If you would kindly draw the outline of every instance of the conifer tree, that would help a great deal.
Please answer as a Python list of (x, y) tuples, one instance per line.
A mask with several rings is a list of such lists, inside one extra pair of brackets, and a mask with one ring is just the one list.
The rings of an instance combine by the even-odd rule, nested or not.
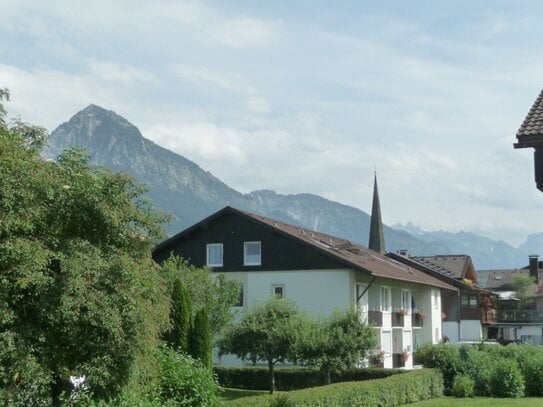
[(212, 349), (210, 327), (206, 309), (202, 308), (195, 314), (194, 323), (191, 332), (189, 347), (191, 356), (200, 361), (207, 368), (211, 370), (212, 368)]
[(175, 350), (182, 353), (188, 353), (189, 349), (189, 338), (191, 329), (192, 309), (191, 299), (186, 289), (180, 279), (175, 279), (173, 285), (172, 290), (170, 316), (171, 329), (167, 333), (165, 338), (167, 343)]

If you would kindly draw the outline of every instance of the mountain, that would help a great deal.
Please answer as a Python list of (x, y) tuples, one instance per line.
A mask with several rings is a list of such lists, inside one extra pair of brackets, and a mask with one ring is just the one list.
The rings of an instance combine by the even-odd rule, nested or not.
[[(244, 194), (235, 190), (193, 162), (158, 145), (143, 137), (138, 128), (116, 113), (91, 104), (57, 127), (51, 134), (42, 156), (55, 159), (66, 146), (76, 146), (87, 149), (93, 162), (114, 170), (128, 173), (149, 186), (148, 195), (156, 206), (173, 214), (174, 220), (167, 230), (171, 234), (176, 233), (223, 207), (229, 205), (354, 241), (367, 247), (370, 218), (368, 214), (358, 209), (311, 194), (282, 195), (269, 190), (262, 190)], [(471, 254), (478, 268), (516, 267), (524, 264), (518, 250), (502, 242), (498, 242), (473, 234), (454, 234), (446, 232), (419, 232), (415, 230), (393, 228), (384, 226), (386, 249), (393, 252), (404, 248), (411, 254), (422, 255), (445, 254)]]

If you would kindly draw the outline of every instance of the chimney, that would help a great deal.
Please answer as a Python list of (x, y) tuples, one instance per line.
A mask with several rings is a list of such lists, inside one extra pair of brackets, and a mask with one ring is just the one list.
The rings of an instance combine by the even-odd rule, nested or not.
[(529, 255), (529, 275), (534, 279), (537, 285), (539, 283), (538, 278), (538, 272), (539, 266), (538, 255)]

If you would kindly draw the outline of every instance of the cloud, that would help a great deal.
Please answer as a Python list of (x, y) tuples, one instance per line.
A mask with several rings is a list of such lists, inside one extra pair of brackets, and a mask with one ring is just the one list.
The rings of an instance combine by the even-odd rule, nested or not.
[(249, 110), (256, 113), (267, 113), (271, 110), (270, 106), (268, 102), (265, 98), (256, 96), (252, 96), (254, 97), (249, 97), (246, 102), (246, 105), (248, 109)]
[(180, 64), (174, 64), (171, 68), (174, 74), (180, 79), (191, 82), (210, 84), (221, 88), (225, 90), (246, 93), (252, 93), (256, 91), (237, 76), (233, 78), (221, 71), (209, 69), (205, 67), (199, 67)]
[(144, 84), (159, 85), (158, 77), (150, 72), (129, 64), (121, 64), (112, 62), (100, 61), (93, 59), (89, 59), (88, 64), (91, 74), (102, 80), (119, 84), (128, 85)]
[(253, 18), (245, 17), (235, 17), (219, 21), (216, 25), (208, 26), (204, 32), (204, 36), (208, 39), (221, 44), (235, 48), (252, 47), (272, 44), (276, 36), (276, 25), (272, 23)]

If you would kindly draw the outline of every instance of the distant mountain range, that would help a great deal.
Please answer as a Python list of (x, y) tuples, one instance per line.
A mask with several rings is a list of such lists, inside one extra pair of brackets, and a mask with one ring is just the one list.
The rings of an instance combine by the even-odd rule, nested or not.
[[(90, 105), (53, 130), (42, 156), (54, 159), (68, 145), (78, 146), (88, 150), (92, 161), (113, 170), (126, 172), (148, 185), (150, 189), (148, 195), (156, 206), (174, 214), (174, 221), (166, 230), (171, 234), (176, 233), (227, 205), (257, 213), (283, 221), (351, 240), (367, 247), (369, 232), (370, 216), (361, 210), (311, 194), (282, 195), (269, 190), (254, 191), (248, 194), (238, 192), (193, 162), (146, 139), (135, 126), (119, 115), (95, 105)], [(480, 269), (521, 267), (527, 264), (527, 254), (539, 253), (543, 243), (543, 234), (530, 236), (524, 244), (517, 249), (502, 241), (496, 241), (471, 233), (425, 232), (413, 225), (384, 226), (386, 246), (388, 251), (406, 250), (413, 255), (462, 254), (471, 255), (476, 267)]]

